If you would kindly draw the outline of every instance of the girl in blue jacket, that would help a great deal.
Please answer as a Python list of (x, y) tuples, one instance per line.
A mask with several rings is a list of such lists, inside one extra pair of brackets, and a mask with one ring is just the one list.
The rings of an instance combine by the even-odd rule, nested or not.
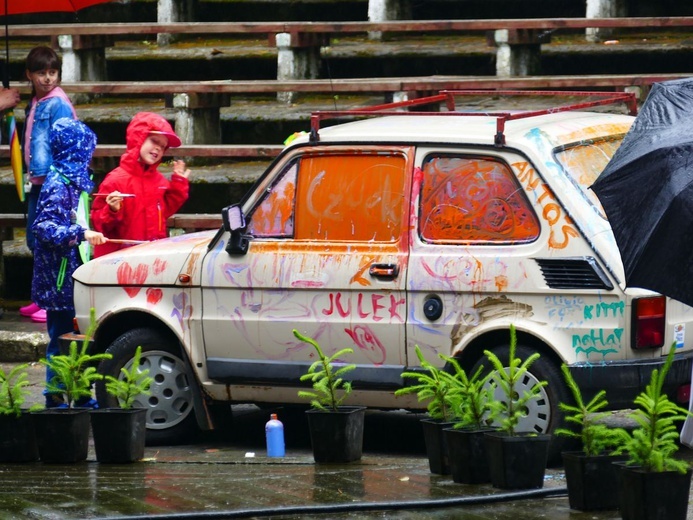
[[(61, 59), (54, 50), (46, 46), (37, 46), (30, 51), (26, 60), (26, 76), (32, 86), (32, 96), (26, 111), (26, 119), (22, 143), (23, 157), (30, 187), (27, 196), (27, 230), (26, 237), (27, 247), (33, 251), (34, 247), (34, 237), (31, 229), (36, 213), (36, 207), (41, 189), (52, 162), (49, 133), (54, 122), (63, 117), (77, 119), (76, 113), (68, 97), (60, 87), (61, 73)], [(35, 301), (31, 304), (20, 309), (20, 315), (31, 317), (33, 321), (46, 322), (46, 313)]]
[[(32, 300), (47, 312), (47, 325), (49, 340), (46, 352), (47, 359), (59, 353), (58, 337), (73, 330), (74, 307), (72, 274), (79, 265), (77, 246), (84, 240), (95, 246), (107, 242), (102, 233), (86, 229), (77, 223), (77, 212), (80, 195), (83, 191), (90, 193), (94, 186), (88, 169), (96, 143), (96, 136), (84, 123), (68, 118), (61, 118), (53, 124), (50, 134), (50, 143), (53, 159), (39, 197), (36, 217), (31, 229), (35, 233), (34, 264), (32, 283)], [(46, 394), (46, 407), (54, 407), (62, 404), (58, 395)], [(49, 382), (56, 374), (47, 369), (46, 377)], [(82, 406), (96, 403), (77, 403)]]

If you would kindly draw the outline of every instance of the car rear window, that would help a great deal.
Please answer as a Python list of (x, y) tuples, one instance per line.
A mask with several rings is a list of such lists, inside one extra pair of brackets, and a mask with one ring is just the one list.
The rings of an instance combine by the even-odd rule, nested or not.
[(422, 168), (423, 172), (420, 209), (420, 234), (423, 240), (433, 243), (445, 243), (510, 244), (531, 242), (539, 236), (541, 230), (539, 221), (530, 203), (510, 167), (505, 163), (494, 158), (462, 156), (447, 154), (427, 156)]
[(556, 161), (560, 163), (569, 178), (585, 198), (605, 220), (606, 216), (600, 202), (594, 193), (589, 187), (593, 184), (604, 169), (622, 142), (624, 134), (606, 137), (596, 140), (589, 140), (566, 146), (561, 148), (554, 153)]

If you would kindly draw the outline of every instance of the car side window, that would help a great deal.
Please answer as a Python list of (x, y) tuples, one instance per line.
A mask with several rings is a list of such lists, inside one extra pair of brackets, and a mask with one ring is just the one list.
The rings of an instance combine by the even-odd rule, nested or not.
[(292, 237), (294, 232), (294, 211), (297, 173), (298, 169), (298, 161), (294, 161), (288, 165), (280, 175), (267, 194), (252, 213), (249, 219), (247, 230), (250, 235), (257, 237)]
[(433, 154), (428, 156), (422, 166), (423, 179), (421, 188), (419, 230), (422, 239), (430, 243), (471, 244), (507, 244), (526, 243), (534, 240), (540, 235), (540, 223), (520, 184), (507, 164), (496, 158), (467, 156), (451, 154)]
[(356, 154), (327, 154), (304, 156), (301, 160), (298, 181), (295, 236), (297, 240), (394, 242), (399, 239), (403, 222), (402, 215), (406, 208), (404, 192), (406, 164), (406, 157), (397, 153), (362, 153)]
[(247, 231), (251, 236), (269, 238), (292, 237), (297, 240), (392, 242), (398, 240), (402, 229), (402, 215), (406, 208), (404, 191), (407, 159), (402, 153), (379, 152), (362, 152), (357, 155), (340, 153), (305, 154), (285, 168), (249, 217)]

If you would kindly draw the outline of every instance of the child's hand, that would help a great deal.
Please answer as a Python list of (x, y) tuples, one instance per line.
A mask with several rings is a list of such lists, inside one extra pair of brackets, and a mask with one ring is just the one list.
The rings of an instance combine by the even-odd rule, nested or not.
[(188, 178), (190, 174), (190, 170), (186, 168), (186, 163), (181, 160), (173, 160), (173, 173), (181, 176), (185, 178)]
[(116, 190), (107, 195), (105, 200), (112, 212), (117, 212), (121, 210), (123, 198), (120, 193), (120, 192)]
[(105, 244), (108, 240), (101, 232), (97, 232), (92, 230), (85, 230), (84, 237), (90, 244), (95, 246)]

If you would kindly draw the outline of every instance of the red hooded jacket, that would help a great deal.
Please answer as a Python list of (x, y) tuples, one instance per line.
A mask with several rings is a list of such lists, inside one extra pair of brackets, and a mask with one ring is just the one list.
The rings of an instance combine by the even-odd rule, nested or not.
[[(135, 195), (123, 199), (121, 209), (114, 213), (105, 202), (105, 197), (98, 197), (94, 199), (90, 215), (93, 229), (102, 232), (107, 238), (148, 241), (167, 237), (166, 220), (178, 210), (188, 198), (189, 188), (188, 178), (173, 173), (169, 182), (158, 170), (159, 163), (149, 166), (140, 161), (140, 149), (151, 131), (175, 133), (169, 123), (160, 115), (148, 112), (140, 112), (134, 116), (126, 131), (126, 152), (121, 157), (119, 166), (106, 175), (97, 193), (110, 193), (117, 190), (122, 193)], [(95, 247), (94, 258), (129, 246), (126, 244), (108, 243)]]

